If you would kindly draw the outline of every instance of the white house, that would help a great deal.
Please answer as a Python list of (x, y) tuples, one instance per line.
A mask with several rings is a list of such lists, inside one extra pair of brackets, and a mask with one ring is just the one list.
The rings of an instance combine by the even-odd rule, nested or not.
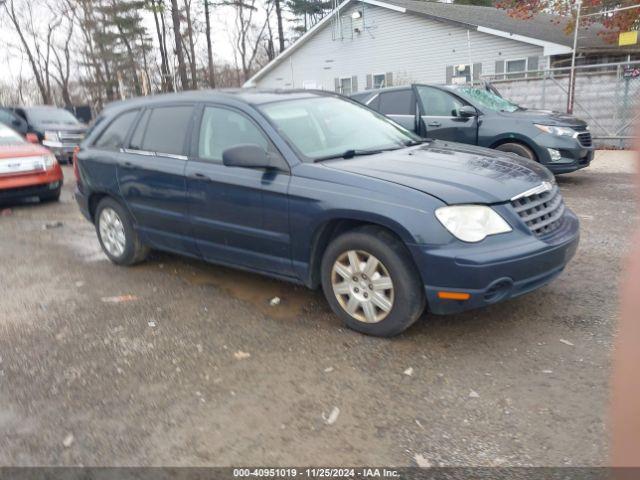
[[(507, 15), (506, 11), (490, 7), (471, 6), (412, 0), (344, 0), (332, 14), (324, 18), (287, 49), (253, 76), (245, 85), (263, 88), (315, 88), (333, 90), (348, 94), (364, 89), (417, 82), (432, 83), (453, 83), (479, 79), (481, 74), (504, 73), (507, 78), (522, 76), (525, 71), (535, 70), (566, 61), (572, 51), (572, 38), (550, 14), (539, 14), (529, 20), (518, 20)], [(590, 62), (624, 60), (627, 52), (604, 42), (598, 34), (599, 27), (581, 30), (578, 51), (584, 62), (588, 56)], [(629, 51), (638, 52), (638, 48), (634, 47)]]

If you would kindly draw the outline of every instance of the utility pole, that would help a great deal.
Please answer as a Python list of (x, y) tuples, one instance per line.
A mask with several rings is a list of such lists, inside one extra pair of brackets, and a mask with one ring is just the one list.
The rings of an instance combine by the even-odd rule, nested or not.
[(573, 113), (573, 109), (575, 93), (575, 70), (576, 54), (578, 38), (578, 34), (580, 21), (581, 8), (582, 0), (577, 0), (577, 8), (576, 19), (574, 27), (574, 32), (573, 45), (571, 65), (568, 97), (567, 106), (567, 113)]

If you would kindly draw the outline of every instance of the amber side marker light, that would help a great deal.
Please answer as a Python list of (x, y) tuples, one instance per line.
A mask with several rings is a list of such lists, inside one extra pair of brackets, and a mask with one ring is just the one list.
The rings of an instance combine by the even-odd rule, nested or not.
[(439, 299), (460, 300), (467, 300), (472, 296), (468, 293), (459, 292), (455, 292), (439, 291), (437, 295)]

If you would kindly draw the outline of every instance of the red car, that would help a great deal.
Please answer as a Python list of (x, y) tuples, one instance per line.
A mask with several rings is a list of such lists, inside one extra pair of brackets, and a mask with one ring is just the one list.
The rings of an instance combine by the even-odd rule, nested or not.
[(60, 166), (54, 155), (45, 148), (27, 141), (16, 132), (5, 125), (0, 124), (0, 203), (30, 197), (38, 197), (41, 201), (58, 200), (63, 182), (63, 174)]

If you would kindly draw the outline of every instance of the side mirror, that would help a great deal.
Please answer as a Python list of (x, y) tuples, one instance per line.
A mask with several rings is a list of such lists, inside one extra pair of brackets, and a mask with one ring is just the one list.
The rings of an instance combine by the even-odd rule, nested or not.
[(40, 143), (39, 140), (38, 136), (34, 133), (27, 133), (25, 138), (29, 143), (38, 144)]
[(242, 144), (224, 150), (222, 154), (223, 164), (226, 166), (231, 166), (247, 168), (272, 168), (276, 166), (265, 149), (255, 144)]
[(469, 105), (464, 105), (458, 110), (459, 116), (467, 118), (477, 116), (477, 111), (473, 106)]

